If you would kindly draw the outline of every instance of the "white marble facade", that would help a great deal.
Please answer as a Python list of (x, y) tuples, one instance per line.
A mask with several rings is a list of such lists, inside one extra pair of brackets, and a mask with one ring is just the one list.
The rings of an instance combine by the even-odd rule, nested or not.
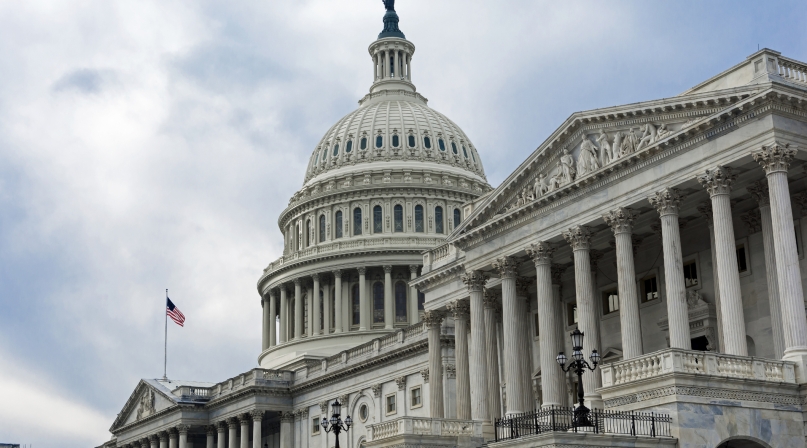
[[(278, 219), (286, 244), (282, 257), (270, 263), (257, 283), (263, 312), (262, 344), (257, 368), (216, 384), (143, 379), (111, 427), (112, 440), (102, 446), (164, 448), (332, 447), (335, 440), (317, 425), (337, 396), (355, 424), (340, 440), (341, 446), (617, 446), (754, 447), (805, 446), (804, 408), (807, 379), (807, 321), (803, 286), (807, 273), (803, 241), (807, 226), (807, 65), (766, 49), (676, 97), (573, 114), (495, 190), (487, 184), (478, 150), (456, 124), (428, 107), (412, 81), (413, 46), (397, 28), (397, 14), (387, 11), (384, 31), (370, 47), (374, 82), (359, 108), (334, 124), (314, 150), (303, 184)], [(573, 405), (576, 378), (562, 373), (554, 360), (558, 351), (571, 352), (569, 333), (576, 327), (585, 333), (584, 353), (597, 349), (604, 359), (596, 371), (583, 376), (586, 404), (599, 410), (655, 412), (672, 417), (671, 438), (650, 440), (620, 435), (546, 434), (496, 442), (495, 421), (535, 409)]]

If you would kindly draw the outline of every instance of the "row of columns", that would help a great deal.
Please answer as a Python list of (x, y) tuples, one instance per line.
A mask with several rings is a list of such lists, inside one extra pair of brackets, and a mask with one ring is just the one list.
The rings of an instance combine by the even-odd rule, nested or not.
[[(300, 277), (294, 279), (293, 297), (289, 294), (285, 285), (271, 289), (262, 299), (263, 314), (262, 349), (267, 349), (294, 339), (299, 339), (303, 337), (304, 322), (302, 302), (303, 298), (304, 278)], [(329, 283), (318, 273), (311, 275), (312, 287), (307, 287), (306, 296), (307, 319), (309, 323), (306, 333), (307, 338), (323, 334), (349, 332), (350, 322), (344, 322), (343, 313), (349, 303), (344, 296), (342, 282), (343, 270), (333, 270), (332, 274), (334, 279), (334, 297), (331, 301), (331, 291)], [(390, 330), (394, 328), (395, 318), (392, 271), (392, 265), (384, 265), (384, 328)], [(371, 328), (370, 319), (370, 300), (366, 284), (367, 267), (358, 267), (357, 271), (359, 276), (359, 289), (360, 315), (359, 331), (364, 331)], [(418, 291), (413, 287), (408, 287), (409, 296), (407, 306), (409, 324), (419, 323), (418, 300)], [(417, 277), (419, 266), (410, 264), (410, 280)], [(318, 293), (322, 289), (323, 310), (324, 316), (320, 316), (319, 298)], [(279, 303), (280, 328), (278, 332), (276, 327), (278, 299)], [(293, 334), (290, 334), (289, 321), (293, 318)], [(317, 324), (322, 321), (322, 330)], [(352, 316), (352, 308), (347, 315)], [(290, 306), (293, 298), (294, 306)]]
[[(255, 410), (245, 414), (229, 418), (207, 426), (206, 448), (250, 448), (249, 439), (249, 428), (252, 423), (252, 448), (261, 448), (262, 432), (262, 420), (265, 412), (261, 410)], [(121, 446), (125, 448), (189, 448), (188, 435), (192, 427), (188, 425), (178, 425), (178, 426), (153, 434), (138, 441)], [(284, 431), (283, 423), (281, 425), (281, 446), (291, 446), (282, 443)], [(287, 425), (285, 432), (289, 435), (291, 430)], [(240, 425), (240, 438), (238, 431)]]
[[(407, 51), (396, 49), (390, 50), (381, 50), (377, 51), (374, 57), (374, 76), (376, 80), (393, 79), (405, 79), (411, 82), (412, 63), (411, 60), (412, 55)], [(391, 60), (394, 65), (389, 65)]]

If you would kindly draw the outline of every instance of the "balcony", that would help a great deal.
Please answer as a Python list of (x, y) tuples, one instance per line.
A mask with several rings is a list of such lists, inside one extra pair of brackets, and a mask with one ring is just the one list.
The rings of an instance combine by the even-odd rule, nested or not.
[(369, 441), (365, 442), (365, 446), (370, 447), (415, 446), (444, 447), (469, 446), (473, 442), (483, 443), (483, 423), (467, 420), (421, 418), (423, 417), (402, 417), (397, 419), (369, 426)]

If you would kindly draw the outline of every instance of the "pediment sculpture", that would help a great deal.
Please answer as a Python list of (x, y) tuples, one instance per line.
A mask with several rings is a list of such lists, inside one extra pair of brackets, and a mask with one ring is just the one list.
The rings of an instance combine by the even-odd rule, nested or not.
[(138, 406), (137, 413), (137, 420), (152, 415), (155, 411), (155, 397), (154, 390), (149, 388), (141, 395)]

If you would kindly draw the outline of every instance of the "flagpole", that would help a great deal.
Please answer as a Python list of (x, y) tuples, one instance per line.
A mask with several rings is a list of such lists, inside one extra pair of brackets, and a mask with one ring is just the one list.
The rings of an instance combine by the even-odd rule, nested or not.
[(167, 380), (167, 311), (168, 293), (168, 289), (166, 289), (166, 305), (164, 306), (165, 320), (165, 334), (164, 357), (164, 373), (163, 380)]

